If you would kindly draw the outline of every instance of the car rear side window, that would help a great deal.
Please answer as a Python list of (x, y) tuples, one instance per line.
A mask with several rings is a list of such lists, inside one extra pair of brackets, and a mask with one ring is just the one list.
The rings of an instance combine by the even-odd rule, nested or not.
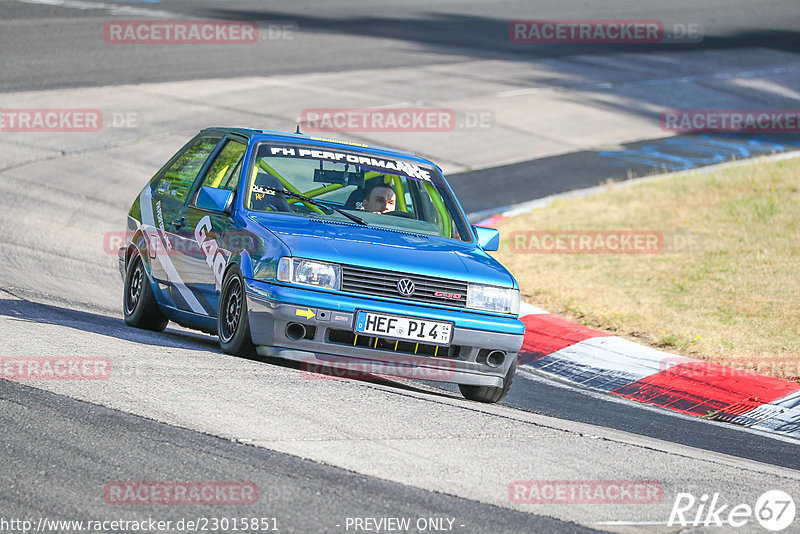
[(156, 184), (156, 193), (173, 199), (179, 202), (184, 202), (200, 170), (221, 139), (220, 137), (203, 137), (197, 141), (166, 169)]
[(215, 158), (204, 178), (202, 186), (212, 187), (222, 189), (231, 190), (235, 190), (238, 185), (239, 179), (241, 172), (241, 163), (247, 147), (245, 144), (234, 140), (228, 140)]

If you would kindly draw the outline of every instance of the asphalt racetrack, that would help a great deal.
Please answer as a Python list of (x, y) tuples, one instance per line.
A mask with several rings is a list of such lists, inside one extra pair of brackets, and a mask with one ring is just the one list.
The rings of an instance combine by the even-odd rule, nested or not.
[[(28, 522), (52, 533), (89, 530), (52, 521), (172, 521), (169, 532), (188, 532), (187, 521), (217, 520), (217, 531), (234, 531), (232, 518), (260, 520), (255, 530), (289, 532), (706, 532), (720, 528), (667, 525), (679, 494), (717, 496), (719, 504), (753, 506), (765, 491), (781, 490), (800, 499), (797, 440), (687, 417), (555, 383), (523, 368), (506, 400), (496, 406), (466, 402), (453, 387), (399, 380), (312, 380), (292, 363), (234, 358), (221, 353), (215, 338), (171, 325), (162, 335), (125, 327), (120, 308), (122, 285), (108, 236), (122, 230), (128, 207), (147, 179), (201, 127), (237, 124), (293, 131), (304, 109), (325, 107), (424, 106), (453, 108), (460, 120), (472, 113), (492, 118), (487, 128), (460, 126), (450, 133), (344, 132), (344, 138), (417, 151), (442, 165), (467, 212), (487, 212), (540, 197), (661, 170), (679, 171), (739, 158), (797, 150), (797, 133), (673, 135), (659, 127), (659, 110), (670, 107), (792, 109), (800, 99), (800, 9), (796, 2), (522, 2), (342, 2), (11, 0), (0, 3), (0, 109), (99, 108), (104, 128), (93, 132), (14, 132), (0, 126), (0, 356), (102, 356), (114, 369), (107, 381), (0, 381), (0, 532)], [(656, 19), (668, 26), (696, 24), (704, 33), (696, 42), (597, 45), (556, 43), (524, 46), (509, 40), (510, 20)], [(102, 30), (110, 20), (250, 20), (259, 26), (258, 43), (221, 45), (129, 45), (109, 43)], [(112, 501), (108, 484), (135, 482), (230, 481), (258, 487), (258, 500), (238, 505), (129, 505)], [(513, 495), (516, 481), (657, 484), (663, 493), (648, 502), (523, 503)], [(727, 524), (724, 531), (765, 532), (753, 516), (741, 530)], [(135, 531), (101, 525), (93, 531)], [(800, 532), (796, 521), (784, 532)]]

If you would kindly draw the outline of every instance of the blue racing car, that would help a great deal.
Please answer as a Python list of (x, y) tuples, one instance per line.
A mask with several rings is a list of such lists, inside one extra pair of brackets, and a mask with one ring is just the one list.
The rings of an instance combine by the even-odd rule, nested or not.
[(471, 226), (439, 168), (429, 161), (407, 153), (297, 134), (233, 128), (204, 129), (171, 158), (143, 189), (128, 213), (126, 243), (119, 251), (119, 264), (124, 283), (124, 315), (127, 325), (162, 332), (169, 321), (217, 335), (223, 352), (238, 355), (257, 354), (299, 361), (307, 369), (354, 369), (370, 375), (392, 375), (456, 383), (466, 399), (496, 403), (506, 396), (513, 380), (525, 327), (519, 319), (520, 293), (514, 277), (486, 252), (499, 249), (499, 233), (493, 229)]

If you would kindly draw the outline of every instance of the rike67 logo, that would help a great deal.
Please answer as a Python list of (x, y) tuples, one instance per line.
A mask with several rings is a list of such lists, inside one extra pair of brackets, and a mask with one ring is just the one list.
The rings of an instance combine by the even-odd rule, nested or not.
[(777, 532), (785, 529), (794, 521), (796, 512), (795, 504), (791, 496), (782, 490), (770, 490), (761, 495), (757, 500), (754, 507), (744, 503), (733, 505), (724, 502), (720, 497), (720, 493), (704, 494), (698, 499), (692, 493), (678, 493), (669, 518), (668, 526), (718, 526), (741, 527), (746, 525), (754, 519), (765, 529)]

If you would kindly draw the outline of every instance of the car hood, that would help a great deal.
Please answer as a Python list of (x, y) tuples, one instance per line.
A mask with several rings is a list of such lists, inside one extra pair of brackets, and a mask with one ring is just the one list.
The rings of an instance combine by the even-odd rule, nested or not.
[(318, 219), (269, 215), (251, 215), (252, 219), (277, 236), (289, 249), (294, 256), (342, 264), (392, 271), (412, 273), (449, 279), (509, 287), (517, 287), (514, 279), (502, 265), (475, 244), (381, 228)]

